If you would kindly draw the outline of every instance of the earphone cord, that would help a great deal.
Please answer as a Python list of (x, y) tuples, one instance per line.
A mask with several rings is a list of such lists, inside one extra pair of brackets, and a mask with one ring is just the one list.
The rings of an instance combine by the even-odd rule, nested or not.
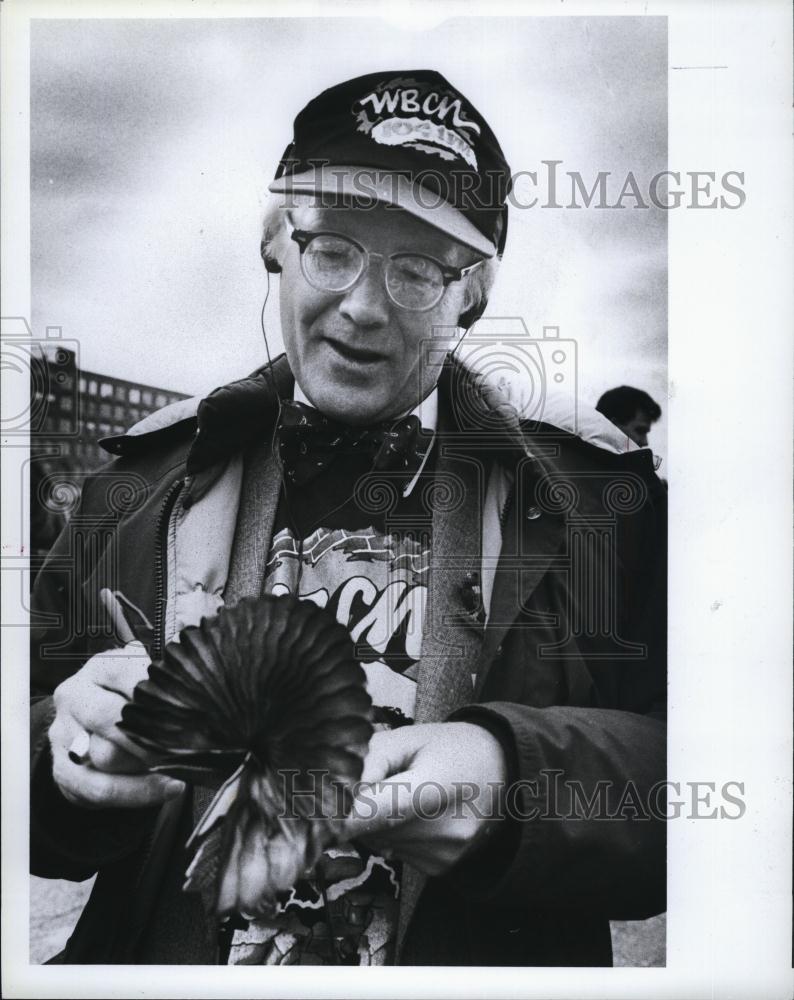
[(293, 535), (298, 540), (298, 547), (297, 558), (298, 562), (294, 593), (295, 597), (300, 597), (300, 587), (303, 569), (303, 533), (298, 531), (296, 521), (292, 511), (284, 467), (276, 443), (282, 410), (282, 402), (273, 371), (273, 364), (270, 352), (264, 320), (266, 307), (270, 293), (270, 272), (266, 271), (267, 288), (260, 315), (260, 323), (268, 361), (268, 372), (278, 405), (278, 414), (273, 426), (273, 432), (271, 440), (271, 453), (277, 466), (281, 483), (281, 493), (285, 506), (287, 520)]

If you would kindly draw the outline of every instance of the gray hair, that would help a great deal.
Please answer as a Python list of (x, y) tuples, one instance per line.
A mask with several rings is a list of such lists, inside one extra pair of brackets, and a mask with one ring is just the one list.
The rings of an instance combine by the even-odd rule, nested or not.
[[(279, 198), (271, 197), (265, 209), (260, 250), (263, 260), (280, 261), (286, 250), (286, 241), (285, 216), (287, 209)], [(498, 271), (499, 260), (496, 256), (485, 260), (483, 264), (465, 278), (463, 312), (482, 311), (487, 303), (489, 295)], [(316, 202), (314, 196), (307, 194), (293, 194), (291, 207), (314, 206)]]

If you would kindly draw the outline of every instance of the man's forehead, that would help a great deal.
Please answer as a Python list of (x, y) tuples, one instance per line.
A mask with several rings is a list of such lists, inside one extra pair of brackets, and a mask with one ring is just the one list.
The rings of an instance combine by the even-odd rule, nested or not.
[(322, 229), (348, 235), (375, 249), (375, 244), (387, 243), (402, 244), (401, 249), (423, 251), (460, 267), (476, 260), (478, 256), (455, 240), (400, 208), (375, 202), (369, 204), (328, 206), (314, 200), (303, 200), (290, 210), (290, 215), (296, 227), (312, 230)]

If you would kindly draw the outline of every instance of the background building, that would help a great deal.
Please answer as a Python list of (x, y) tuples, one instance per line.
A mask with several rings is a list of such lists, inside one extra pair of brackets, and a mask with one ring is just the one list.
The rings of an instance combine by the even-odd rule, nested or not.
[(159, 387), (140, 384), (107, 375), (78, 369), (75, 352), (53, 341), (45, 346), (31, 364), (31, 401), (30, 424), (31, 463), (30, 480), (30, 543), (32, 557), (41, 557), (48, 551), (67, 519), (85, 474), (109, 461), (111, 457), (98, 443), (102, 438), (122, 433), (149, 414), (169, 404), (188, 397), (183, 394)]

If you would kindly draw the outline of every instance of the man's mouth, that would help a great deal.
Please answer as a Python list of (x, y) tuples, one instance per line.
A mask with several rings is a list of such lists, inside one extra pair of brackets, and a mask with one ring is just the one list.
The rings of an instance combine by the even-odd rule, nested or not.
[(354, 347), (341, 341), (329, 338), (325, 338), (332, 348), (344, 359), (352, 363), (361, 364), (371, 364), (387, 360), (387, 356), (383, 353), (364, 348)]

